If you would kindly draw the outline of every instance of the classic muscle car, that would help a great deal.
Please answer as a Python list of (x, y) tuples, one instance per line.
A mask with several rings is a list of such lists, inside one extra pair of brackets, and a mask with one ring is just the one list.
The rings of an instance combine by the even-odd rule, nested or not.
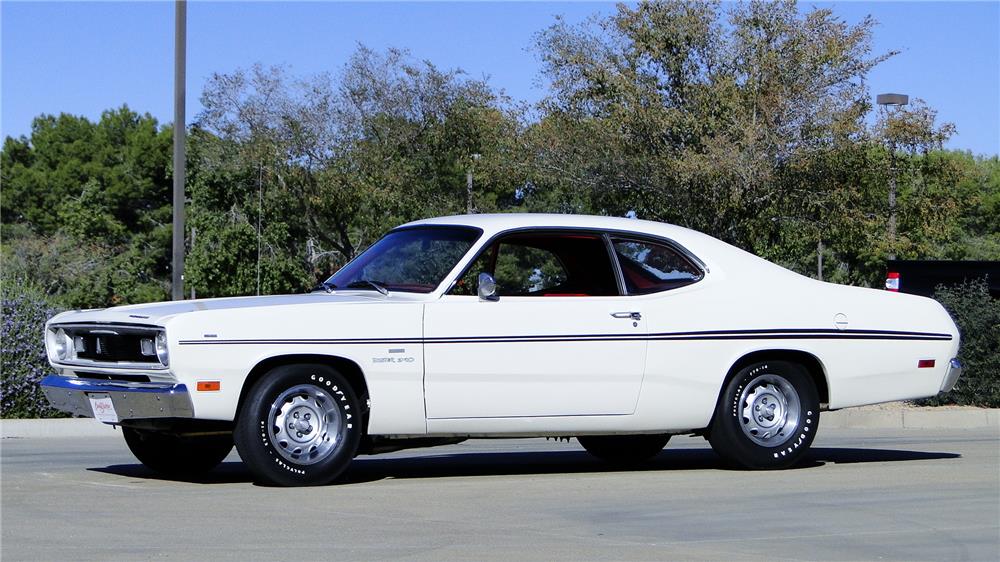
[(783, 468), (798, 462), (815, 438), (821, 411), (931, 395), (951, 389), (960, 373), (958, 329), (940, 303), (924, 297), (825, 283), (804, 277), (706, 235), (677, 226), (624, 218), (529, 214), (446, 216), (396, 227), (309, 294), (180, 301), (61, 313), (46, 324), (47, 353), (57, 373), (41, 381), (49, 401), (59, 409), (120, 426), (131, 452), (151, 469), (172, 474), (210, 470), (235, 448), (258, 480), (284, 485), (324, 484), (335, 480), (357, 455), (485, 437), (575, 436), (588, 452), (613, 463), (636, 463), (658, 454), (673, 434), (702, 434), (727, 463), (754, 469)]

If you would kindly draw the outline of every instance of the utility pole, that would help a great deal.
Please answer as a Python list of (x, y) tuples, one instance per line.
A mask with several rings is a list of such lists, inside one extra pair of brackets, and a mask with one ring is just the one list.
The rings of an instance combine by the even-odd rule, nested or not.
[[(890, 134), (889, 141), (890, 174), (888, 196), (888, 219), (887, 232), (889, 240), (889, 250), (888, 259), (896, 260), (896, 232), (897, 228), (896, 211), (897, 180), (895, 139)], [(887, 123), (890, 116), (888, 107), (898, 108), (908, 104), (908, 95), (888, 93), (878, 95), (876, 99), (877, 104), (883, 106), (886, 110)]]
[(173, 140), (173, 200), (172, 247), (172, 276), (171, 291), (173, 300), (184, 300), (183, 280), (185, 245), (185, 211), (186, 123), (185, 113), (186, 57), (186, 0), (175, 0), (174, 117)]
[(467, 201), (467, 213), (472, 214), (476, 212), (473, 202), (473, 176), (472, 167), (474, 162), (479, 160), (481, 155), (477, 153), (471, 155), (473, 163), (470, 163), (467, 172), (467, 191), (466, 195)]

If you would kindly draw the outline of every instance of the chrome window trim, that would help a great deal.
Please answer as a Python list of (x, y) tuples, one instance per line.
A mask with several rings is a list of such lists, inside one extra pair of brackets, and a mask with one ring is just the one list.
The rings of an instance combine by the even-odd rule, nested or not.
[[(505, 230), (496, 233), (489, 238), (479, 247), (474, 256), (458, 274), (452, 278), (446, 289), (441, 296), (452, 296), (450, 292), (454, 286), (469, 270), (482, 254), (486, 251), (499, 239), (507, 235), (531, 232), (542, 234), (558, 234), (564, 232), (576, 232), (590, 234), (603, 239), (608, 230), (599, 228), (573, 227), (530, 226), (528, 227), (518, 227)], [(592, 295), (596, 298), (603, 297), (628, 296), (620, 292), (623, 287), (619, 286), (619, 295)], [(613, 273), (616, 267), (614, 254), (609, 254), (609, 260), (612, 264)], [(605, 244), (605, 251), (609, 251)]]
[[(452, 277), (445, 290), (440, 296), (451, 296), (450, 292), (454, 286), (468, 271), (484, 251), (491, 247), (496, 240), (507, 235), (528, 232), (545, 233), (578, 232), (597, 235), (607, 239), (606, 246), (619, 286), (619, 295), (606, 295), (604, 296), (638, 297), (656, 294), (693, 285), (704, 280), (709, 273), (709, 269), (703, 261), (685, 247), (672, 239), (657, 235), (617, 229), (565, 226), (530, 226), (526, 227), (517, 227), (500, 231), (492, 235), (479, 247), (474, 256), (456, 276)], [(623, 274), (615, 251), (610, 239), (616, 236), (637, 241), (665, 245), (677, 252), (703, 273), (697, 280), (683, 286), (645, 294), (630, 294), (626, 291)]]

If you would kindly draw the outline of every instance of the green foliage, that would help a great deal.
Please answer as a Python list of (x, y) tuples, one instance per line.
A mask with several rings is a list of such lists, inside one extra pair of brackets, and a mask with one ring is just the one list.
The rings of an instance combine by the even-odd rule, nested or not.
[(39, 381), (50, 372), (42, 336), (42, 327), (47, 319), (60, 311), (48, 303), (40, 292), (31, 287), (28, 280), (7, 278), (2, 291), (2, 328), (0, 332), (0, 363), (3, 373), (0, 383), (0, 414), (6, 418), (66, 417), (67, 415), (49, 407), (38, 385)]
[(1000, 353), (996, 353), (1000, 346), (1000, 299), (991, 298), (987, 283), (982, 279), (967, 281), (957, 286), (938, 286), (935, 296), (946, 308), (959, 327), (962, 340), (959, 354), (964, 370), (953, 391), (919, 402), (926, 405), (955, 404), (997, 408), (1000, 404)]
[[(261, 292), (301, 290), (324, 278), (393, 226), (425, 216), (459, 213), (471, 208), (481, 211), (502, 210), (516, 203), (518, 189), (527, 182), (520, 139), (520, 115), (484, 82), (465, 78), (460, 71), (443, 71), (429, 63), (413, 63), (405, 52), (391, 49), (382, 55), (361, 46), (337, 75), (324, 74), (293, 81), (282, 68), (255, 67), (212, 76), (201, 99), (205, 109), (191, 138), (191, 223), (199, 232), (187, 266), (187, 279), (204, 297), (256, 292), (257, 232), (261, 230)], [(475, 190), (467, 192), (466, 173), (474, 173)]]
[(58, 304), (69, 307), (93, 307), (164, 299), (167, 293), (170, 228), (169, 174), (170, 128), (159, 128), (155, 119), (124, 107), (104, 112), (97, 123), (70, 115), (36, 117), (30, 138), (6, 139), (0, 159), (3, 186), (2, 219), (4, 278), (19, 275), (29, 278)]

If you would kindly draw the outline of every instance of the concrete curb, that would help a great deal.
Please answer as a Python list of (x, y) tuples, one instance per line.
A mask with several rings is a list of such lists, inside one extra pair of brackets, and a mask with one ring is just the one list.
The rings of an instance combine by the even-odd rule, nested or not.
[(893, 429), (942, 429), (1000, 427), (1000, 409), (974, 408), (928, 408), (907, 408), (879, 410), (875, 409), (853, 408), (821, 413), (820, 428), (870, 428)]
[[(970, 408), (926, 408), (876, 409), (854, 408), (822, 413), (820, 427), (834, 429), (913, 429), (1000, 428), (1000, 409)], [(70, 419), (38, 419), (0, 420), (0, 433), (3, 439), (60, 437), (65, 438), (116, 437), (121, 435), (120, 430), (88, 418)]]
[(0, 433), (3, 439), (18, 438), (41, 438), (52, 437), (75, 438), (98, 437), (112, 437), (121, 435), (120, 430), (112, 426), (100, 423), (91, 418), (63, 418), (59, 419), (14, 419), (0, 420)]

